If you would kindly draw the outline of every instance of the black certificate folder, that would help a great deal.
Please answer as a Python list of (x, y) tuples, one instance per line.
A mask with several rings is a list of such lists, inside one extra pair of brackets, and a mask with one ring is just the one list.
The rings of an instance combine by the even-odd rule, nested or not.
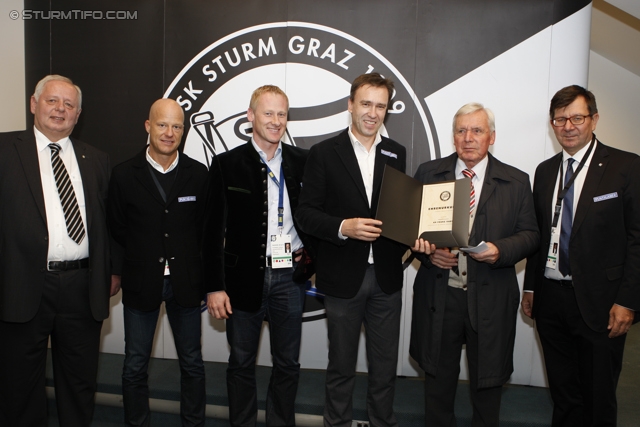
[(385, 166), (376, 218), (382, 221), (382, 236), (405, 244), (412, 247), (419, 236), (438, 247), (468, 247), (469, 227), (469, 209), (471, 180), (468, 178), (431, 184), (423, 184), (419, 181), (389, 166)]

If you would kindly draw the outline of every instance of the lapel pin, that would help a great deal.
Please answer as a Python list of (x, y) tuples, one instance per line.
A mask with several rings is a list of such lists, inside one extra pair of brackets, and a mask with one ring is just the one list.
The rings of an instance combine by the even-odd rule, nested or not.
[(600, 167), (604, 164), (601, 163), (600, 162), (598, 166)]

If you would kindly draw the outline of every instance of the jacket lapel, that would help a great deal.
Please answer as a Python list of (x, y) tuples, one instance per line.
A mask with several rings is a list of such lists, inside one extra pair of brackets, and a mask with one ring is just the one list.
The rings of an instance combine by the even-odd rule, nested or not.
[(178, 196), (186, 184), (191, 180), (191, 176), (190, 169), (191, 165), (185, 160), (185, 155), (180, 155), (180, 158), (178, 162), (175, 180), (171, 188), (171, 192), (167, 195), (167, 199), (166, 204), (168, 205), (174, 201)]
[(134, 164), (135, 170), (134, 175), (137, 180), (142, 184), (144, 189), (145, 189), (155, 198), (157, 202), (164, 206), (165, 204), (153, 180), (146, 157), (146, 152), (147, 148), (145, 147), (138, 155), (135, 160)]
[(598, 142), (595, 152), (592, 157), (578, 202), (574, 218), (572, 229), (572, 237), (577, 231), (587, 215), (589, 208), (593, 203), (593, 198), (601, 181), (608, 164), (608, 152), (605, 146)]
[(449, 162), (442, 162), (438, 168), (435, 172), (434, 175), (438, 177), (438, 181), (451, 181), (456, 179), (455, 174), (455, 170), (457, 159), (458, 159), (457, 154), (453, 153), (453, 154), (449, 156)]
[(91, 229), (93, 209), (91, 207), (92, 200), (91, 193), (99, 187), (95, 181), (97, 174), (92, 172), (90, 163), (87, 159), (87, 153), (86, 146), (82, 143), (70, 137), (70, 141), (72, 145), (76, 159), (80, 172), (85, 202), (85, 210), (87, 226), (87, 231)]
[(19, 136), (20, 141), (15, 144), (16, 149), (19, 155), (26, 178), (39, 211), (45, 223), (47, 223), (42, 184), (39, 166), (39, 161), (35, 136), (33, 131), (28, 130)]
[(338, 139), (335, 146), (335, 150), (345, 167), (348, 173), (358, 189), (366, 204), (369, 205), (364, 184), (358, 163), (351, 142), (347, 133), (348, 130), (343, 132), (342, 137)]
[(372, 194), (372, 201), (371, 205), (372, 211), (372, 217), (375, 217), (379, 196), (385, 166), (391, 157), (386, 154), (382, 154), (381, 151), (385, 149), (385, 152), (390, 153), (388, 145), (384, 138), (376, 147), (376, 155), (374, 167), (373, 187)]
[(495, 189), (495, 185), (493, 181), (493, 177), (492, 173), (494, 172), (494, 166), (492, 163), (491, 158), (489, 158), (485, 175), (484, 182), (482, 183), (481, 196), (476, 209), (476, 212), (480, 212), (485, 206), (487, 201), (491, 196)]
[(539, 234), (544, 234), (551, 235), (551, 227), (553, 219), (553, 208), (556, 203), (556, 195), (554, 191), (558, 178), (558, 173), (562, 159), (562, 151), (551, 158), (551, 161), (545, 170), (540, 170), (536, 172), (536, 178), (539, 179), (539, 182), (534, 181), (534, 189), (536, 192), (540, 189), (540, 194), (537, 198), (540, 202), (541, 211), (539, 221), (542, 226)]
[(550, 163), (548, 172), (540, 174), (541, 182), (536, 185), (544, 190), (541, 194), (542, 200), (542, 222), (545, 226), (547, 232), (551, 232), (553, 210), (551, 209), (555, 206), (557, 195), (554, 191), (558, 178), (560, 166), (563, 156), (561, 152), (554, 157)]
[(498, 161), (488, 152), (488, 162), (485, 177), (481, 191), (481, 197), (478, 203), (477, 212), (481, 211), (484, 207), (488, 200), (492, 195), (496, 187), (495, 178), (504, 181), (510, 181), (511, 178), (504, 168), (501, 162)]
[(291, 209), (295, 209), (297, 207), (297, 203), (300, 191), (300, 183), (295, 180), (292, 169), (291, 165), (293, 161), (290, 156), (290, 146), (283, 143), (282, 146), (282, 166), (284, 175), (284, 179), (287, 190), (288, 195)]

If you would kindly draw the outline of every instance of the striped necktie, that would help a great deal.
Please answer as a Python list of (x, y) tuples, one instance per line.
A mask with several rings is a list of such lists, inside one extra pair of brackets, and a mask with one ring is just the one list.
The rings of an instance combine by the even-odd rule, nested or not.
[(63, 210), (68, 234), (70, 238), (74, 240), (77, 244), (81, 243), (86, 234), (75, 193), (72, 184), (65, 166), (59, 155), (60, 145), (56, 143), (49, 144), (51, 152), (51, 159), (55, 180)]
[(473, 183), (473, 177), (475, 176), (475, 172), (474, 171), (469, 169), (462, 170), (462, 174), (466, 177), (471, 179), (470, 196), (470, 214), (474, 212), (473, 211), (475, 207), (475, 189)]

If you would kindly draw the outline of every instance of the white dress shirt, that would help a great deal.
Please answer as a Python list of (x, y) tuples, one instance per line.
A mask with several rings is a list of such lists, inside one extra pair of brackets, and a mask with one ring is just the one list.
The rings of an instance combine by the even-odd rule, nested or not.
[[(582, 169), (575, 179), (573, 185), (573, 215), (575, 218), (575, 214), (580, 196), (591, 161), (596, 149), (597, 140), (593, 148)], [(574, 172), (585, 155), (590, 145), (589, 143), (573, 156), (569, 155), (566, 151), (563, 150), (562, 172), (566, 173), (569, 157), (575, 160), (572, 165)], [(555, 280), (572, 280), (571, 276), (564, 276), (560, 273), (559, 268), (554, 269), (545, 267), (545, 277)], [(564, 177), (560, 177), (560, 170), (558, 170), (552, 200), (552, 205), (550, 206), (552, 218), (553, 216), (557, 199), (559, 179), (564, 185)], [(563, 202), (556, 228), (560, 234), (562, 219), (562, 209), (564, 209), (564, 204)], [(559, 259), (561, 255), (559, 250), (557, 254), (556, 267), (560, 265)], [(541, 248), (541, 250), (548, 252), (549, 248)]]
[[(369, 206), (371, 207), (375, 161), (377, 145), (381, 142), (381, 136), (378, 131), (376, 135), (373, 144), (369, 152), (363, 144), (359, 142), (353, 133), (350, 124), (348, 131), (348, 135), (355, 153), (359, 168), (364, 184)], [(343, 235), (341, 231), (345, 220), (343, 220), (340, 225), (338, 232), (338, 237), (346, 241), (347, 237)], [(371, 244), (368, 260), (369, 264), (374, 264), (372, 246)]]
[(68, 261), (81, 259), (89, 257), (89, 235), (87, 225), (85, 200), (82, 180), (77, 160), (74, 151), (73, 146), (68, 137), (55, 141), (61, 148), (59, 155), (65, 166), (74, 189), (75, 194), (84, 226), (87, 232), (85, 237), (79, 245), (68, 235), (64, 214), (54, 176), (51, 160), (51, 150), (48, 145), (52, 143), (47, 137), (34, 127), (45, 207), (48, 232), (48, 261)]
[[(293, 221), (292, 213), (286, 184), (283, 176), (281, 181), (280, 173), (282, 161), (282, 142), (279, 143), (274, 156), (271, 160), (267, 160), (267, 156), (258, 146), (251, 138), (251, 143), (258, 153), (262, 160), (269, 168), (283, 187), (283, 224), (282, 235), (291, 235), (291, 242), (292, 252), (296, 252), (303, 247), (302, 241), (297, 234)], [(268, 229), (268, 233), (266, 241), (266, 255), (271, 257), (271, 235), (281, 234), (278, 225), (278, 210), (279, 188), (271, 178), (267, 175)]]

